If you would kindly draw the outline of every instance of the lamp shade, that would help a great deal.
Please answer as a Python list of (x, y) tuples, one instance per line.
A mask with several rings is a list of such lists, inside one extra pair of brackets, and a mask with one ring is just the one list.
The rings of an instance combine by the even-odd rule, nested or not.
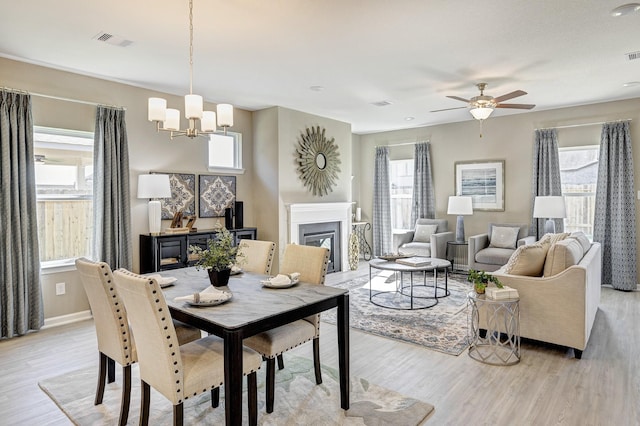
[(566, 210), (564, 197), (560, 196), (536, 196), (534, 202), (533, 218), (566, 218)]
[(138, 176), (138, 192), (137, 194), (138, 198), (167, 198), (171, 197), (171, 191), (170, 187), (169, 176), (165, 174), (144, 174)]
[(447, 214), (458, 215), (473, 215), (472, 197), (468, 196), (450, 196), (448, 201), (448, 205)]
[(493, 108), (485, 107), (478, 107), (470, 110), (470, 112), (475, 119), (478, 120), (483, 120), (487, 118), (492, 114), (493, 110)]

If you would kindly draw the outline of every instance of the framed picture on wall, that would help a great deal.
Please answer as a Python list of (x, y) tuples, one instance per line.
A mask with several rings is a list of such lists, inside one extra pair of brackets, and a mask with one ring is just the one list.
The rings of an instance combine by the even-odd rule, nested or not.
[(203, 218), (220, 217), (224, 217), (226, 208), (233, 208), (236, 198), (236, 176), (206, 175), (199, 175), (199, 217)]
[(505, 160), (488, 160), (486, 161), (475, 161), (455, 162), (455, 181), (456, 195), (463, 196), (471, 196), (473, 201), (473, 209), (481, 211), (504, 211), (504, 172)]
[(171, 198), (161, 199), (161, 217), (164, 221), (173, 219), (175, 213), (182, 211), (183, 215), (196, 214), (196, 209), (195, 200), (196, 196), (195, 187), (196, 174), (190, 174), (166, 172), (152, 172), (150, 173), (164, 174), (168, 175), (171, 189)]

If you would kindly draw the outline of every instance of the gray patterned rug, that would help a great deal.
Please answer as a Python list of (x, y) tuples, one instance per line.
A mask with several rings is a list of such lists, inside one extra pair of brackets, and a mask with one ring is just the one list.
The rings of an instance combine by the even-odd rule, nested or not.
[[(323, 384), (316, 386), (312, 360), (285, 354), (285, 369), (276, 371), (275, 409), (273, 413), (267, 415), (265, 408), (264, 367), (258, 373), (258, 425), (265, 425), (416, 425), (423, 424), (433, 413), (434, 407), (430, 404), (410, 398), (355, 377), (351, 377), (350, 409), (346, 411), (340, 408), (340, 399), (338, 371), (322, 365)], [(97, 366), (40, 381), (39, 386), (50, 397), (75, 425), (116, 425), (119, 415), (121, 388), (121, 368), (117, 368), (116, 381), (106, 386), (103, 404), (97, 406), (93, 405), (97, 374)], [(185, 424), (224, 424), (224, 390), (221, 390), (220, 406), (215, 409), (210, 406), (210, 392), (186, 401), (184, 407)], [(152, 389), (150, 425), (170, 425), (172, 421), (172, 405), (161, 395)], [(138, 369), (136, 364), (132, 369), (132, 396), (128, 424), (138, 424), (140, 392)], [(247, 395), (245, 389), (243, 407), (243, 424), (248, 424), (246, 408)]]
[[(381, 307), (369, 302), (369, 275), (367, 267), (367, 274), (332, 286), (350, 289), (350, 324), (353, 328), (377, 335), (409, 342), (452, 355), (460, 355), (467, 347), (467, 293), (472, 289), (466, 279), (466, 275), (450, 274), (448, 281), (449, 297), (439, 297), (437, 305), (426, 309), (410, 310), (403, 310)], [(383, 290), (394, 290), (396, 285), (393, 272), (373, 269), (372, 291), (376, 292)], [(434, 296), (433, 274), (427, 274), (427, 286), (418, 285), (424, 283), (424, 275), (414, 272), (414, 296)], [(392, 292), (373, 297), (377, 303), (395, 307), (407, 307), (409, 298)], [(335, 325), (335, 309), (321, 314), (321, 320)], [(414, 298), (414, 306), (424, 306), (433, 303), (433, 299)], [(403, 278), (404, 294), (408, 294), (409, 274), (404, 273)], [(441, 273), (438, 278), (438, 287), (444, 287), (444, 277)], [(438, 295), (442, 295), (445, 291), (439, 288)]]

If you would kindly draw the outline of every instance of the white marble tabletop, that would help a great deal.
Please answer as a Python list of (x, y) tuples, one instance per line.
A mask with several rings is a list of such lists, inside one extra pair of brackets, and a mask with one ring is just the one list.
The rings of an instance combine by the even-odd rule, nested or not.
[(260, 281), (268, 278), (268, 276), (249, 273), (243, 273), (231, 276), (227, 287), (219, 287), (220, 290), (230, 290), (234, 296), (228, 301), (219, 305), (207, 307), (200, 307), (192, 306), (183, 301), (175, 302), (174, 298), (199, 292), (211, 286), (206, 269), (197, 270), (193, 267), (160, 272), (161, 276), (177, 278), (173, 285), (163, 289), (167, 304), (172, 308), (198, 315), (225, 328), (230, 329), (242, 327), (250, 323), (260, 321), (271, 316), (312, 304), (320, 301), (334, 298), (338, 295), (348, 293), (348, 290), (321, 285), (317, 285), (301, 282), (289, 288), (277, 289), (263, 287)]

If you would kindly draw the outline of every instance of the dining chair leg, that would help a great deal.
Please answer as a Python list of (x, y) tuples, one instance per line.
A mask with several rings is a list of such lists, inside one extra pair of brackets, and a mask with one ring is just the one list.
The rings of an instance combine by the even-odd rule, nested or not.
[(183, 424), (183, 403), (179, 403), (179, 404), (173, 406), (173, 425), (176, 426), (182, 426)]
[(248, 402), (248, 407), (249, 425), (253, 426), (257, 425), (257, 373), (254, 371), (247, 376)]
[(123, 366), (123, 385), (120, 416), (119, 426), (124, 426), (127, 424), (129, 411), (130, 407), (131, 387), (131, 365)]
[(108, 378), (107, 383), (113, 383), (115, 380), (115, 361), (107, 356), (107, 376)]
[(268, 358), (266, 364), (266, 413), (272, 413), (274, 408), (275, 377), (275, 358)]
[(320, 361), (320, 357), (319, 338), (313, 338), (313, 348), (314, 366), (316, 382), (318, 384), (322, 384), (321, 368)]
[(101, 352), (99, 352), (99, 367), (97, 387), (95, 396), (94, 405), (98, 405), (102, 403), (103, 399), (104, 392), (107, 372), (107, 356)]
[(213, 408), (217, 408), (219, 405), (220, 388), (218, 387), (211, 389), (211, 405)]
[(149, 423), (150, 396), (150, 385), (141, 380), (141, 400), (140, 417), (139, 424), (143, 426), (147, 426)]
[(283, 356), (284, 355), (281, 354), (277, 355), (278, 367), (279, 371), (280, 370), (284, 369), (284, 365)]

